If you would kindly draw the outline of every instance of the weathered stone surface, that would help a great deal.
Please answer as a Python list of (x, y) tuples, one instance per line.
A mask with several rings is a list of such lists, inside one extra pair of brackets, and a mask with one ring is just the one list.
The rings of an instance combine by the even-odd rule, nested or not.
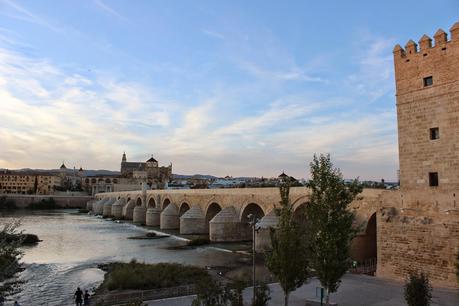
[(122, 219), (123, 217), (123, 208), (125, 204), (126, 206), (126, 200), (123, 198), (119, 198), (112, 206), (112, 217), (115, 219)]
[(180, 217), (180, 234), (204, 234), (208, 233), (208, 229), (205, 217), (202, 212), (199, 206), (193, 206)]
[(123, 213), (122, 211), (123, 219), (128, 220), (132, 220), (133, 218), (133, 212), (136, 205), (135, 201), (134, 199), (130, 199), (127, 203), (123, 208)]
[(146, 225), (149, 226), (153, 226), (155, 227), (160, 225), (160, 218), (161, 210), (158, 208), (154, 207), (152, 208), (148, 208), (146, 212)]
[(143, 225), (147, 224), (146, 223), (146, 208), (142, 206), (136, 206), (133, 211), (133, 222), (136, 223)]
[(175, 204), (171, 203), (161, 212), (160, 217), (160, 228), (163, 229), (179, 229), (180, 225), (179, 212), (177, 207)]
[(103, 212), (103, 205), (111, 199), (107, 197), (108, 198), (104, 198), (96, 202), (93, 206), (93, 210), (94, 214), (99, 215), (101, 215)]
[(233, 206), (229, 206), (222, 209), (210, 222), (209, 233), (209, 237), (210, 241), (218, 242), (225, 241), (238, 241), (250, 239), (250, 237), (247, 237), (247, 233), (246, 226), (239, 221), (239, 217), (236, 212), (235, 208)]
[(267, 250), (271, 248), (271, 239), (270, 234), (271, 228), (277, 228), (279, 220), (279, 218), (276, 214), (274, 209), (273, 209), (266, 215), (256, 224), (257, 230), (255, 238), (255, 247), (257, 252), (261, 252)]
[(112, 206), (116, 200), (117, 199), (111, 198), (110, 200), (103, 204), (103, 211), (102, 213), (103, 217), (111, 217), (112, 213)]

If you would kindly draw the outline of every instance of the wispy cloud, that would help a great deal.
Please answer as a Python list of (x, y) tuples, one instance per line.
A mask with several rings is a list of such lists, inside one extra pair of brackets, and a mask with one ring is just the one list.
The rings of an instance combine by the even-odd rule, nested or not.
[(0, 0), (2, 2), (15, 13), (8, 13), (4, 11), (2, 14), (6, 15), (9, 17), (21, 20), (42, 26), (47, 28), (55, 32), (63, 32), (62, 28), (59, 27), (52, 24), (44, 18), (30, 11), (24, 7), (15, 2), (8, 0)]
[(294, 81), (317, 82), (325, 82), (322, 78), (309, 75), (304, 71), (298, 67), (294, 67), (290, 69), (283, 71), (278, 71), (261, 67), (253, 63), (246, 62), (241, 65), (242, 68), (256, 77), (259, 78), (267, 79), (275, 81)]
[(95, 0), (94, 2), (95, 4), (100, 10), (109, 15), (123, 21), (128, 21), (128, 19), (116, 10), (105, 3), (101, 0)]
[(358, 66), (358, 70), (348, 76), (349, 85), (356, 94), (367, 97), (369, 102), (373, 102), (394, 89), (392, 57), (392, 50), (395, 40), (362, 33), (363, 39), (359, 40), (356, 50), (357, 52), (354, 59)]
[(202, 33), (212, 38), (214, 38), (218, 39), (223, 40), (225, 39), (224, 35), (215, 31), (210, 30), (206, 29), (204, 29), (203, 28)]

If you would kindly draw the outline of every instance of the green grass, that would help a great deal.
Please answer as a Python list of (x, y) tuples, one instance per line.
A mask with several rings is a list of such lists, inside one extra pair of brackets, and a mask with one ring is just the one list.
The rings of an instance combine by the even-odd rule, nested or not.
[(194, 284), (202, 280), (210, 279), (210, 276), (205, 269), (197, 267), (171, 263), (147, 264), (132, 261), (129, 263), (115, 263), (109, 265), (109, 270), (102, 285), (109, 290), (124, 289), (136, 289), (141, 290), (171, 287), (190, 284)]

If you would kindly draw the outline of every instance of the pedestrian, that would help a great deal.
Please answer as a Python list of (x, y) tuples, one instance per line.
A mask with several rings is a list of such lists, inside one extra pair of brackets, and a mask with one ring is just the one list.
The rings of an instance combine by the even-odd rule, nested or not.
[(76, 306), (82, 306), (83, 298), (83, 291), (78, 287), (75, 293), (74, 294), (74, 295)]
[(89, 295), (88, 290), (85, 290), (85, 292), (83, 298), (84, 306), (86, 306), (90, 305), (90, 293)]
[(15, 301), (13, 306), (19, 306), (21, 305), (17, 302), (19, 301)]
[(4, 306), (5, 299), (4, 299), (3, 295), (0, 294), (0, 306)]

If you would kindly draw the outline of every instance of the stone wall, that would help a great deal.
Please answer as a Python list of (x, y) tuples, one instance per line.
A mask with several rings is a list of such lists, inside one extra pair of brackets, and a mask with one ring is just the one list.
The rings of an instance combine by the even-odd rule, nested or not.
[(441, 191), (431, 192), (410, 192), (384, 193), (382, 197), (383, 205), (378, 212), (377, 216), (378, 224), (377, 228), (378, 262), (377, 275), (381, 277), (404, 280), (410, 271), (423, 271), (428, 274), (433, 284), (439, 286), (458, 287), (455, 272), (455, 256), (459, 250), (459, 211), (457, 207), (447, 205), (451, 202), (437, 200), (445, 197)]
[[(459, 190), (459, 44), (459, 22), (451, 28), (451, 39), (447, 40), (447, 33), (441, 30), (434, 35), (435, 43), (434, 47), (429, 37), (423, 36), (419, 42), (420, 48), (411, 39), (403, 50), (398, 44), (394, 50), (395, 78), (396, 84), (400, 172), (400, 181), (402, 190), (424, 190), (429, 188), (428, 172), (437, 172), (439, 179), (438, 189), (447, 190)], [(431, 139), (430, 133), (430, 128), (439, 128), (439, 139)], [(424, 81), (425, 77), (432, 77), (432, 85), (425, 86)]]
[(90, 196), (69, 196), (51, 195), (53, 196), (45, 195), (6, 195), (7, 200), (13, 200), (17, 208), (24, 208), (28, 207), (32, 203), (37, 203), (43, 200), (47, 200), (53, 198), (55, 202), (59, 207), (66, 208), (86, 208), (86, 203), (93, 198)]

